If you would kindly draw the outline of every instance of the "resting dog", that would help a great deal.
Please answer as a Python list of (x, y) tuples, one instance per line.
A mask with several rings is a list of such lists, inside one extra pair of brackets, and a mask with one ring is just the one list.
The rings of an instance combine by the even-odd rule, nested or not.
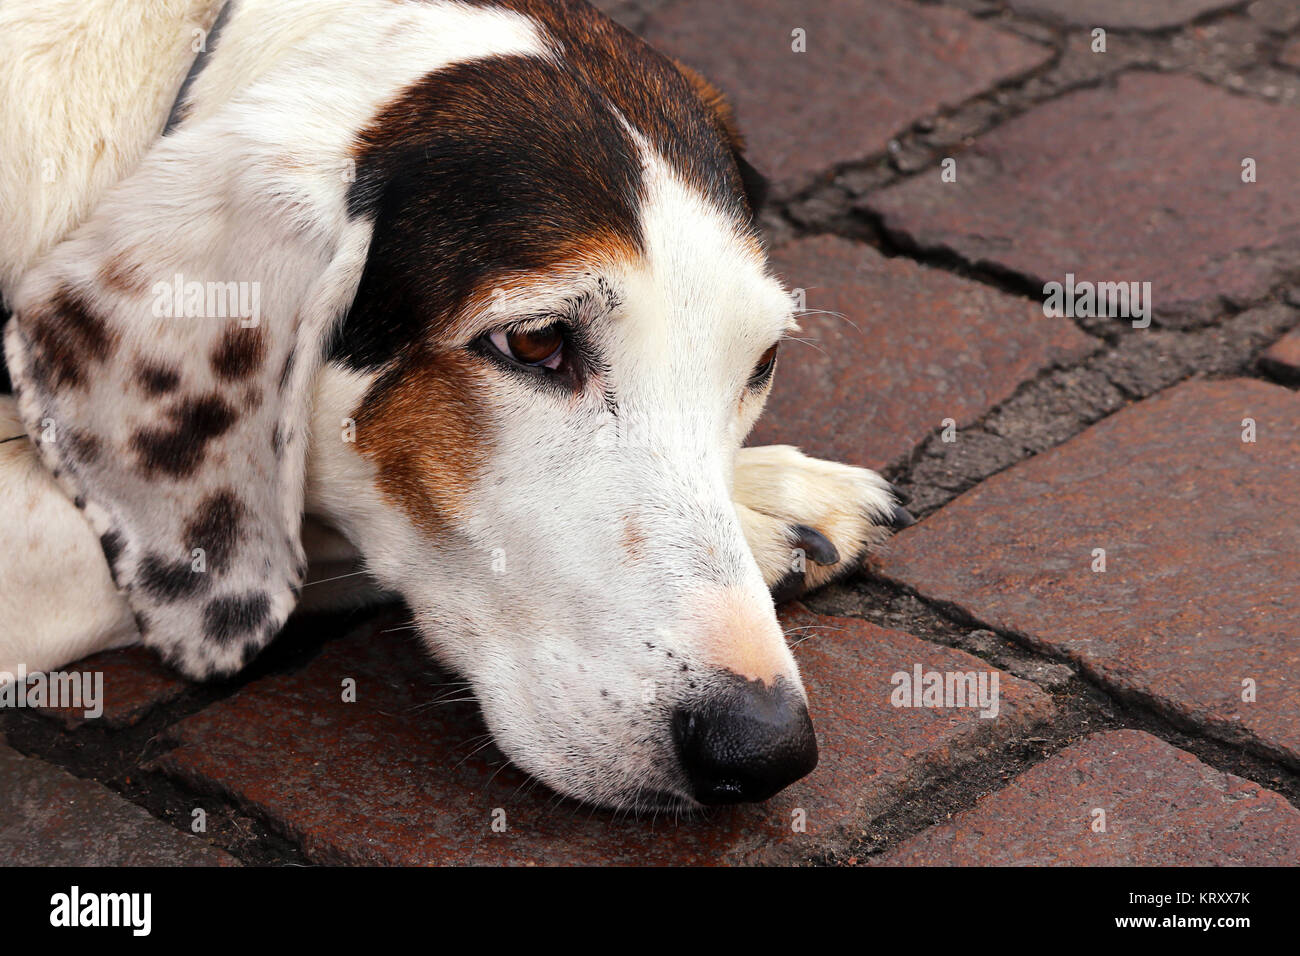
[(548, 0), (485, 3), (430, 0), (49, 0), (0, 10), (3, 157), (0, 280), (11, 314), (4, 349), (15, 392), (2, 402), (0, 446), (0, 671), (53, 669), (99, 649), (143, 642), (192, 679), (229, 675), (257, 655), (299, 603), (343, 605), (400, 595), (433, 656), (468, 679), (497, 744), (516, 763), (562, 793), (603, 805), (643, 808), (762, 800), (812, 769), (818, 755), (803, 688), (768, 592), (794, 593), (830, 580), (908, 519), (879, 475), (776, 447), (741, 447), (770, 389), (778, 342), (796, 326), (790, 298), (769, 271), (754, 218), (761, 188), (721, 94), (582, 3)]

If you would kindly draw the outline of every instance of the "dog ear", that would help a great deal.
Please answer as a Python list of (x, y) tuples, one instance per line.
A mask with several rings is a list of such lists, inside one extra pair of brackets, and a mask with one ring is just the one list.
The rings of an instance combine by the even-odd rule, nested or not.
[(370, 223), (349, 216), (346, 203), (349, 165), (344, 144), (306, 161), (285, 144), (304, 141), (301, 132), (255, 124), (251, 112), (228, 111), (180, 129), (157, 143), (134, 173), (105, 196), (92, 217), (25, 276), (14, 299), (5, 347), (22, 418), (48, 466), (96, 530), (115, 580), (135, 612), (143, 640), (192, 678), (232, 673), (268, 642), (291, 612), (306, 569), (300, 537), (311, 395), (329, 336), (356, 290), (370, 237)]
[(756, 218), (763, 207), (768, 195), (768, 180), (751, 165), (745, 155), (746, 144), (734, 117), (734, 111), (723, 93), (700, 73), (679, 61), (674, 61), (676, 66), (693, 88), (718, 129), (730, 145), (752, 215)]

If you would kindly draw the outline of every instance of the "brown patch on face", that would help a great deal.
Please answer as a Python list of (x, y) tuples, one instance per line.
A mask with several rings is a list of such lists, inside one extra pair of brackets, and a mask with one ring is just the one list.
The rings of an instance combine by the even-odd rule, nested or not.
[(93, 363), (103, 363), (117, 346), (117, 335), (79, 293), (65, 287), (59, 290), (47, 304), (25, 319), (29, 336), (37, 352), (41, 368), (56, 386), (85, 387), (87, 367)]
[(109, 258), (100, 269), (97, 276), (98, 280), (105, 289), (123, 295), (141, 295), (151, 287), (138, 259), (130, 252), (117, 252)]
[(486, 386), (483, 373), (472, 357), (460, 350), (434, 353), (422, 352), (378, 380), (363, 399), (362, 407), (355, 412), (358, 452), (375, 463), (382, 495), (406, 512), (416, 526), (433, 536), (443, 533), (459, 514), (487, 458), (490, 441), (485, 408), (478, 396)]
[(210, 355), (211, 367), (217, 376), (226, 381), (235, 381), (247, 377), (259, 369), (266, 355), (266, 335), (261, 326), (247, 328), (233, 324), (226, 331)]

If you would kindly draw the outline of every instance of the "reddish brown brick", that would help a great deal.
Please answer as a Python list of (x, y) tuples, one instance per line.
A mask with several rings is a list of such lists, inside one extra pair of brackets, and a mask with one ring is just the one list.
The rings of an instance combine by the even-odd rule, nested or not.
[[(1300, 492), (1300, 395), (1255, 379), (1186, 383), (1104, 420), (1069, 442), (988, 479), (918, 525), (899, 535), (882, 561), (884, 573), (928, 597), (958, 604), (980, 620), (1023, 636), (1034, 646), (1070, 657), (1102, 682), (1222, 738), (1247, 745), (1294, 764), (1300, 762), (1300, 546), (1295, 514)], [(1257, 442), (1242, 442), (1245, 418), (1256, 422)], [(1105, 549), (1105, 573), (1092, 571), (1097, 548)], [(1242, 701), (1246, 680), (1255, 682), (1257, 702)]]
[(801, 332), (783, 347), (772, 395), (750, 443), (792, 443), (813, 455), (879, 468), (903, 458), (948, 418), (965, 425), (1011, 395), (1020, 383), (1053, 364), (1075, 361), (1097, 344), (1064, 319), (1044, 317), (1041, 307), (903, 258), (886, 258), (869, 247), (827, 235), (795, 242), (775, 253), (774, 264), (791, 287), (805, 289), (809, 314), (800, 318)]
[(47, 866), (238, 865), (231, 856), (195, 837), (177, 831), (97, 783), (75, 777), (40, 760), (25, 757), (5, 745), (4, 738), (0, 739), (0, 866)]
[[(61, 669), (65, 673), (102, 675), (103, 713), (95, 722), (116, 728), (133, 725), (149, 713), (154, 707), (175, 700), (191, 686), (158, 658), (156, 654), (138, 646), (98, 654)], [(86, 723), (85, 708), (42, 708), (42, 713), (59, 720), (69, 729)]]
[(1279, 61), (1283, 64), (1291, 67), (1300, 71), (1300, 39), (1292, 41), (1284, 47), (1279, 56)]
[[(1300, 151), (1300, 110), (1232, 94), (1187, 76), (1135, 73), (1122, 76), (1116, 85), (1077, 92), (1037, 108), (993, 130), (956, 158), (956, 182), (944, 183), (935, 169), (863, 200), (892, 229), (924, 248), (951, 250), (972, 263), (990, 263), (1030, 278), (1034, 283), (1063, 282), (1067, 273), (1088, 281), (1150, 281), (1157, 320), (1207, 317), (1218, 309), (1221, 298), (1242, 303), (1260, 297), (1294, 265), (1300, 249), (1300, 191), (1294, 188), (1295, 157)], [(1255, 159), (1257, 182), (1243, 183), (1243, 159)]]
[[(1245, 779), (1211, 768), (1189, 754), (1140, 731), (1118, 731), (1092, 736), (1017, 777), (1003, 789), (981, 799), (974, 808), (907, 841), (878, 862), (887, 865), (1095, 865), (1122, 866), (1255, 865), (1295, 866), (1300, 864), (1300, 813), (1284, 798)], [(1104, 832), (1093, 828), (1104, 821)]]
[(1259, 360), (1261, 369), (1278, 380), (1291, 384), (1300, 383), (1300, 329), (1292, 331), (1273, 344), (1261, 355)]
[[(922, 663), (928, 670), (988, 670), (979, 659), (859, 620), (813, 616), (797, 606), (788, 610), (785, 623), (806, 640), (797, 647), (821, 744), (821, 762), (812, 775), (763, 805), (714, 811), (705, 818), (687, 821), (635, 820), (566, 802), (475, 746), (483, 729), (472, 704), (427, 706), (436, 694), (423, 677), (431, 669), (408, 631), (360, 634), (331, 644), (311, 665), (296, 674), (266, 678), (175, 726), (181, 746), (163, 756), (160, 766), (196, 786), (217, 789), (270, 819), (317, 862), (412, 863), (735, 863), (794, 860), (849, 842), (868, 819), (931, 774), (962, 765), (1046, 719), (1052, 712), (1051, 700), (1033, 685), (999, 673), (1001, 710), (995, 719), (980, 718), (973, 710), (895, 709), (889, 702), (892, 674)], [(357, 680), (358, 702), (342, 704), (339, 689), (345, 676)], [(493, 809), (504, 809), (508, 831), (496, 834), (491, 827)], [(807, 812), (807, 833), (791, 832), (794, 809)]]
[[(671, 3), (649, 16), (644, 33), (652, 44), (703, 72), (732, 98), (755, 164), (775, 181), (794, 189), (836, 164), (883, 152), (890, 138), (919, 118), (944, 106), (953, 105), (1046, 62), (1051, 50), (993, 28), (957, 10), (883, 0), (713, 0)], [(792, 52), (792, 30), (805, 30), (807, 53)]]
[(1237, 0), (1009, 0), (1009, 5), (1015, 12), (1044, 15), (1076, 26), (1142, 29), (1154, 29), (1178, 26), (1210, 12), (1240, 5)]

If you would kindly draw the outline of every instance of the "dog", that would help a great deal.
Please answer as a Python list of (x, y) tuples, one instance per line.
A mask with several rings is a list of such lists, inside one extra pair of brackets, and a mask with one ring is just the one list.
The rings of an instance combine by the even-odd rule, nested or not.
[(764, 800), (814, 768), (818, 751), (806, 695), (773, 603), (838, 577), (910, 519), (886, 480), (868, 470), (808, 458), (791, 446), (743, 447), (772, 383), (779, 342), (797, 328), (791, 297), (770, 271), (756, 218), (764, 187), (720, 91), (578, 0), (135, 0), (49, 0), (0, 7), (1, 290), (12, 315), (3, 337), (14, 396), (0, 399), (0, 539), (0, 672), (49, 670), (103, 649), (141, 643), (196, 680), (235, 674), (272, 639), (295, 606), (344, 607), (400, 597), (432, 657), (469, 681), (495, 743), (517, 765), (563, 795), (610, 808), (656, 810)]

